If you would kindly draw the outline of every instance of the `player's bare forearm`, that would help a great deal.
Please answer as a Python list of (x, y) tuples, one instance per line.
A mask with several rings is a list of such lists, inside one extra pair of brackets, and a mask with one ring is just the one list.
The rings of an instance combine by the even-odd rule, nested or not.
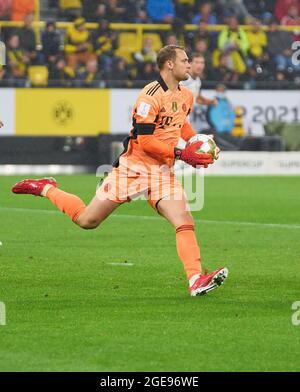
[(207, 98), (201, 95), (200, 95), (196, 98), (196, 102), (199, 104), (204, 105), (213, 106), (217, 105), (217, 99), (215, 97), (211, 99), (209, 98)]

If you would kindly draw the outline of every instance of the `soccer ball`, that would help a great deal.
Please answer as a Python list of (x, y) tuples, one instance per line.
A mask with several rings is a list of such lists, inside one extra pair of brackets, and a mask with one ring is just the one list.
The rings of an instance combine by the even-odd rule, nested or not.
[(219, 151), (219, 149), (216, 144), (212, 136), (204, 134), (198, 134), (194, 136), (187, 142), (187, 146), (195, 143), (199, 141), (202, 141), (203, 143), (200, 147), (196, 152), (200, 154), (204, 154), (203, 153), (212, 155), (212, 157), (214, 160), (218, 159)]

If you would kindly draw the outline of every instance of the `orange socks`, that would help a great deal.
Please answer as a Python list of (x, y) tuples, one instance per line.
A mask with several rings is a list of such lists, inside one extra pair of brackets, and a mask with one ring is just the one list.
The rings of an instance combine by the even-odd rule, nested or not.
[(67, 193), (53, 186), (46, 192), (46, 197), (55, 205), (57, 206), (59, 210), (66, 214), (71, 218), (74, 223), (86, 207), (84, 203), (80, 198), (75, 195)]
[(177, 251), (180, 258), (182, 262), (188, 279), (197, 274), (201, 274), (201, 270), (200, 251), (195, 234), (193, 224), (187, 223), (176, 228), (176, 239)]

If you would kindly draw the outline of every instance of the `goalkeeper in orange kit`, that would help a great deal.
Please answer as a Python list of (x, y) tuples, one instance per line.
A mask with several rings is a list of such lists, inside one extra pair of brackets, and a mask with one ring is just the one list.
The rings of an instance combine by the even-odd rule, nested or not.
[(64, 213), (68, 215), (74, 223), (85, 229), (93, 229), (100, 225), (116, 208), (142, 194), (146, 195), (149, 204), (175, 228), (177, 252), (182, 262), (189, 284), (189, 291), (192, 296), (203, 295), (222, 284), (228, 274), (227, 268), (222, 267), (209, 274), (202, 274), (200, 251), (194, 231), (194, 224), (183, 188), (175, 176), (172, 168), (176, 159), (181, 160), (195, 167), (200, 166), (206, 167), (214, 162), (211, 155), (197, 152), (202, 143), (201, 141), (188, 145), (183, 150), (176, 147), (180, 138), (187, 141), (196, 134), (187, 119), (193, 105), (193, 95), (188, 89), (180, 85), (181, 81), (188, 79), (190, 66), (186, 51), (181, 47), (173, 45), (164, 46), (158, 53), (157, 62), (160, 72), (159, 78), (155, 81), (146, 85), (139, 95), (133, 109), (133, 127), (129, 135), (124, 142), (124, 151), (115, 163), (112, 171), (104, 180), (89, 205), (85, 205), (83, 201), (78, 197), (58, 189), (55, 179), (24, 180), (14, 185), (12, 192), (19, 194), (30, 194), (46, 197)]

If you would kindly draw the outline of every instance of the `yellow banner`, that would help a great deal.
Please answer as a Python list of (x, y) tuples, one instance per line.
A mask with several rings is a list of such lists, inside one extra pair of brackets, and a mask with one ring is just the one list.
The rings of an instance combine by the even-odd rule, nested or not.
[(97, 90), (93, 89), (16, 89), (16, 135), (54, 135), (58, 136), (71, 135), (96, 135), (100, 133), (109, 133), (110, 127), (110, 91), (106, 89)]

